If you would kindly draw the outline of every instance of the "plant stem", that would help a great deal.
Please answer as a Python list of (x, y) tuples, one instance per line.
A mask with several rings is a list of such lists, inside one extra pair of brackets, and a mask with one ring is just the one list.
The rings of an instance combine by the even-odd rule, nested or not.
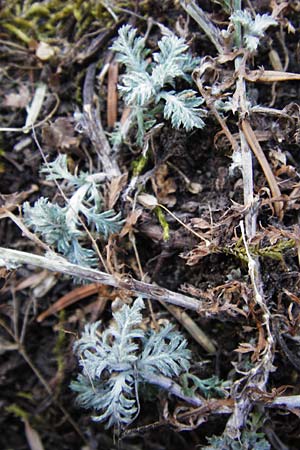
[(223, 54), (224, 50), (221, 41), (221, 36), (220, 31), (209, 19), (206, 13), (196, 4), (194, 0), (185, 1), (187, 0), (181, 0), (180, 3), (183, 8), (198, 24), (216, 48), (219, 54)]
[(84, 280), (88, 280), (117, 288), (135, 292), (145, 298), (156, 300), (163, 300), (168, 303), (188, 309), (198, 311), (201, 305), (201, 301), (191, 297), (177, 293), (155, 285), (136, 280), (129, 275), (125, 276), (114, 276), (110, 274), (86, 267), (73, 264), (53, 252), (46, 257), (37, 255), (30, 253), (0, 247), (0, 266), (6, 266), (9, 268), (15, 268), (19, 265), (24, 265), (26, 264), (46, 269), (52, 271), (57, 272)]
[(204, 400), (199, 397), (195, 396), (191, 397), (185, 394), (184, 393), (182, 388), (179, 384), (168, 378), (162, 375), (149, 374), (144, 378), (147, 383), (153, 384), (159, 386), (170, 393), (192, 405), (198, 407), (204, 406)]

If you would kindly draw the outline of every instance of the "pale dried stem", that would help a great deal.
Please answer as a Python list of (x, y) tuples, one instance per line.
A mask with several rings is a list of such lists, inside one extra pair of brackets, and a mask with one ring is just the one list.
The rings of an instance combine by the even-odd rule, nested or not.
[[(247, 238), (250, 239), (254, 237), (256, 232), (256, 217), (254, 205), (254, 194), (253, 173), (252, 154), (243, 131), (240, 126), (239, 130), (241, 146), (241, 158), (243, 182), (244, 200), (244, 205), (248, 208), (245, 216), (246, 232)], [(242, 75), (245, 61), (242, 57), (237, 57), (235, 60), (235, 67), (239, 75), (238, 76), (236, 84), (236, 93), (239, 111), (241, 116), (245, 117), (248, 113), (248, 107), (246, 95), (246, 83)], [(241, 32), (239, 29), (239, 40), (241, 43)], [(240, 1), (236, 0), (236, 5), (240, 5)]]
[(104, 131), (100, 118), (99, 111), (94, 106), (94, 84), (96, 69), (96, 64), (91, 64), (88, 68), (84, 84), (83, 97), (83, 104), (84, 116), (82, 120), (82, 124), (83, 128), (90, 139), (95, 149), (102, 167), (110, 178), (122, 175), (116, 160), (112, 155), (112, 151)]
[(168, 303), (188, 309), (196, 311), (200, 310), (202, 303), (195, 298), (180, 294), (155, 285), (139, 281), (129, 276), (116, 277), (110, 274), (93, 269), (73, 264), (53, 252), (45, 257), (25, 252), (0, 247), (0, 267), (5, 266), (8, 268), (13, 268), (19, 265), (30, 265), (78, 278), (82, 280), (88, 280), (121, 289), (131, 291), (145, 298), (156, 300), (163, 300)]
[[(271, 190), (273, 196), (276, 200), (281, 197), (281, 193), (278, 185), (274, 175), (267, 160), (265, 155), (253, 130), (248, 119), (244, 118), (241, 122), (241, 128), (249, 145), (256, 157), (260, 164), (265, 175)], [(282, 219), (283, 211), (283, 202), (275, 202), (274, 208), (278, 217)]]
[[(265, 347), (261, 355), (259, 362), (243, 378), (238, 380), (235, 384), (233, 392), (236, 399), (233, 413), (227, 423), (226, 428), (227, 434), (233, 438), (237, 438), (240, 434), (240, 430), (244, 425), (247, 417), (252, 407), (253, 403), (247, 392), (253, 388), (258, 389), (263, 392), (267, 383), (270, 371), (274, 369), (273, 365), (274, 353), (274, 340), (271, 331), (270, 323), (271, 321), (271, 315), (265, 302), (262, 283), (260, 276), (259, 262), (257, 257), (255, 260), (250, 253), (245, 233), (244, 223), (241, 220), (240, 224), (243, 240), (248, 260), (248, 270), (252, 285), (254, 294), (254, 300), (260, 308), (262, 312), (263, 323), (261, 324), (265, 327), (266, 333), (266, 340)], [(241, 393), (238, 392), (243, 385)]]
[(194, 406), (199, 407), (203, 406), (205, 404), (205, 400), (195, 395), (195, 396), (191, 397), (185, 394), (182, 387), (171, 379), (161, 375), (152, 374), (148, 374), (145, 379), (148, 383), (160, 386), (160, 387), (179, 398)]
[(219, 54), (223, 54), (224, 50), (222, 43), (222, 38), (220, 30), (213, 24), (206, 13), (198, 6), (194, 0), (181, 0), (180, 3), (183, 9), (197, 22), (200, 27), (208, 37), (212, 43), (213, 43)]
[(241, 151), (242, 169), (243, 181), (244, 201), (244, 205), (247, 206), (247, 211), (245, 215), (245, 220), (246, 234), (249, 240), (255, 236), (256, 228), (256, 222), (257, 216), (254, 211), (253, 179), (252, 153), (248, 145), (243, 132), (240, 130)]

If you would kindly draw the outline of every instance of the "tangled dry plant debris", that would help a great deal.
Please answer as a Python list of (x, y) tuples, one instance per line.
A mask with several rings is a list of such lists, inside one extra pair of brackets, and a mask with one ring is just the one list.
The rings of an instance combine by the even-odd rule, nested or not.
[[(48, 433), (44, 420), (35, 421), (33, 413), (44, 394), (34, 389), (29, 404), (24, 401), (33, 384), (32, 377), (16, 395), (12, 386), (23, 384), (14, 380), (10, 369), (21, 364), (13, 352), (19, 353), (77, 434), (91, 447), (98, 438), (99, 448), (112, 448), (111, 435), (98, 424), (87, 436), (83, 415), (78, 421), (83, 433), (65, 408), (72, 394), (68, 386), (76, 368), (62, 339), (71, 334), (82, 373), (74, 385), (80, 403), (117, 432), (126, 447), (132, 448), (130, 438), (140, 439), (139, 447), (151, 448), (142, 440), (158, 427), (169, 426), (167, 437), (172, 431), (197, 430), (191, 439), (188, 434), (181, 438), (205, 449), (299, 448), (299, 439), (295, 434), (300, 407), (298, 391), (300, 298), (299, 175), (300, 110), (297, 101), (298, 84), (296, 38), (299, 27), (296, 2), (243, 2), (239, 0), (160, 2), (112, 2), (80, 1), (63, 3), (59, 0), (39, 4), (32, 2), (7, 2), (0, 13), (0, 23), (4, 31), (0, 41), (8, 66), (0, 72), (5, 96), (3, 107), (1, 166), (3, 189), (0, 199), (1, 237), (0, 257), (1, 275), (4, 280), (0, 348), (10, 362), (1, 368), (0, 389), (6, 388), (4, 425), (10, 422), (11, 412), (24, 421), (27, 441), (40, 429), (39, 446)], [(154, 448), (168, 447), (163, 435), (153, 439)], [(159, 398), (158, 415), (143, 406)], [(50, 408), (46, 419), (56, 425), (59, 416)], [(19, 446), (5, 433), (5, 448)], [(59, 433), (52, 433), (53, 444), (60, 448)], [(36, 349), (41, 334), (48, 345)], [(279, 410), (284, 410), (291, 423), (284, 423)], [(86, 283), (79, 287), (71, 286), (70, 281)], [(160, 387), (156, 389), (144, 388), (144, 383)], [(70, 434), (64, 427), (62, 440)], [(41, 350), (50, 361), (42, 360)], [(65, 309), (73, 315), (62, 316)], [(54, 363), (48, 356), (54, 351)], [(73, 436), (74, 448), (79, 448)]]

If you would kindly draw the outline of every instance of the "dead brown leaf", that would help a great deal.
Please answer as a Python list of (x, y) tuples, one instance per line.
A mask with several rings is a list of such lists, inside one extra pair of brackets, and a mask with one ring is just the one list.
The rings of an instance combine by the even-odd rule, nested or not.
[(175, 195), (171, 195), (176, 192), (177, 188), (175, 181), (169, 174), (169, 169), (167, 164), (161, 164), (155, 172), (155, 176), (152, 180), (152, 185), (157, 198), (159, 203), (164, 205), (170, 208), (175, 205), (177, 200)]
[(127, 182), (128, 175), (129, 174), (125, 173), (121, 175), (116, 177), (113, 177), (107, 187), (107, 208), (109, 209), (113, 209), (119, 197), (124, 186), (125, 186)]
[(256, 352), (256, 347), (249, 343), (245, 342), (244, 343), (240, 343), (238, 348), (233, 351), (240, 353), (245, 353)]
[(21, 85), (19, 88), (18, 93), (10, 93), (5, 95), (3, 103), (3, 106), (9, 107), (14, 109), (25, 108), (29, 104), (31, 97), (28, 87), (25, 85)]
[(0, 219), (2, 214), (5, 216), (6, 211), (12, 211), (25, 201), (31, 194), (38, 191), (39, 190), (38, 186), (33, 184), (27, 191), (16, 192), (11, 194), (0, 194)]
[(122, 229), (120, 233), (120, 238), (121, 238), (127, 235), (132, 230), (134, 226), (137, 222), (139, 218), (142, 214), (142, 210), (141, 209), (137, 209), (133, 211), (127, 216), (125, 224)]
[(80, 138), (77, 136), (75, 136), (74, 126), (71, 118), (65, 117), (58, 117), (54, 122), (49, 125), (44, 125), (42, 132), (43, 143), (47, 146), (53, 149), (57, 149), (66, 150), (70, 149), (71, 147), (75, 147), (79, 146)]

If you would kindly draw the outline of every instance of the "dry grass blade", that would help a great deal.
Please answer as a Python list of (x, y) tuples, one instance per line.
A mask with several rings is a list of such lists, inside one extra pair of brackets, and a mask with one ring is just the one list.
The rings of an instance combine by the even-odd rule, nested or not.
[(292, 73), (281, 71), (259, 70), (254, 70), (248, 72), (244, 74), (244, 77), (247, 81), (252, 82), (264, 82), (269, 83), (285, 81), (296, 81), (300, 80), (300, 74), (296, 73)]
[(195, 340), (197, 343), (209, 353), (216, 353), (217, 349), (212, 341), (195, 322), (187, 313), (173, 306), (167, 304), (163, 302), (161, 302), (163, 305), (178, 321)]
[(75, 289), (63, 296), (52, 305), (48, 309), (42, 313), (37, 317), (37, 322), (42, 322), (46, 318), (51, 315), (56, 313), (65, 308), (75, 303), (80, 300), (84, 299), (99, 292), (102, 286), (97, 283), (93, 283), (86, 286), (82, 286)]
[[(273, 197), (280, 198), (281, 194), (278, 184), (268, 162), (264, 153), (248, 120), (244, 118), (241, 122), (241, 127), (243, 132), (250, 147), (258, 160), (261, 167), (265, 175), (271, 190)], [(276, 202), (274, 207), (277, 215), (280, 219), (283, 217), (283, 202)]]
[(38, 433), (35, 429), (34, 430), (28, 421), (27, 419), (25, 422), (25, 432), (28, 444), (31, 450), (44, 450), (44, 446), (43, 445), (40, 437)]
[(117, 89), (118, 77), (118, 62), (112, 61), (110, 64), (108, 72), (107, 103), (107, 123), (108, 127), (114, 127), (117, 120), (118, 95)]

